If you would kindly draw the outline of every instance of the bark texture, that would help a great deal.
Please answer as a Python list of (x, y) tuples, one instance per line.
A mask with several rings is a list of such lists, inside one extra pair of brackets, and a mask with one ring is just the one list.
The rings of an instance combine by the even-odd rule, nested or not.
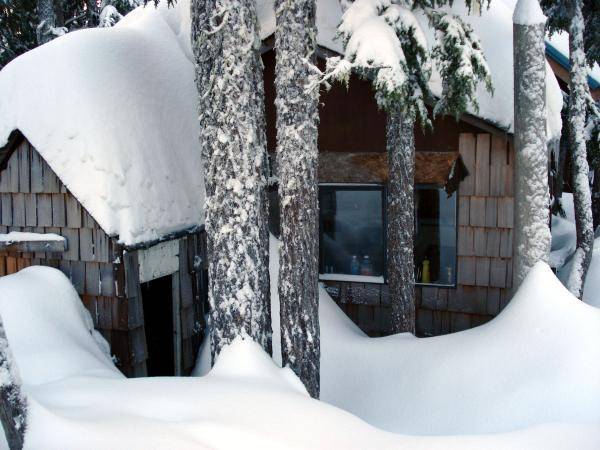
[(584, 130), (586, 119), (586, 94), (588, 89), (586, 76), (587, 72), (585, 60), (583, 36), (584, 26), (582, 11), (582, 0), (571, 0), (572, 16), (569, 32), (570, 61), (571, 65), (570, 73), (568, 121), (569, 133), (569, 142), (572, 153), (572, 165), (573, 193), (577, 242), (577, 248), (573, 259), (573, 263), (567, 284), (569, 291), (578, 298), (582, 298), (585, 279), (591, 261), (594, 237), (591, 198), (591, 194), (588, 177), (589, 169)]
[(38, 20), (39, 20), (36, 32), (37, 36), (38, 45), (44, 44), (50, 41), (56, 37), (54, 33), (55, 25), (55, 17), (53, 0), (38, 0), (37, 6), (38, 16)]
[(388, 277), (392, 316), (392, 329), (393, 333), (408, 332), (415, 333), (415, 323), (416, 313), (414, 283), (414, 162), (415, 158), (414, 135), (414, 116), (402, 112), (399, 105), (393, 105), (388, 109), (387, 128), (387, 146), (389, 165), (389, 178), (387, 196), (388, 209), (387, 236), (387, 245)]
[(24, 438), (26, 429), (27, 407), (26, 400), (21, 390), (21, 382), (9, 345), (2, 320), (0, 317), (0, 418), (6, 439), (9, 446), (10, 450), (19, 450), (23, 448)]
[(205, 223), (207, 234), (209, 273), (210, 331), (213, 362), (223, 347), (239, 336), (253, 338), (270, 354), (272, 350), (268, 266), (268, 234), (266, 194), (266, 143), (264, 115), (264, 90), (259, 50), (260, 44), (254, 0), (192, 0), (192, 44), (196, 66), (196, 80), (199, 97), (200, 142), (204, 165), (206, 193)]
[(306, 89), (314, 75), (310, 65), (314, 61), (316, 45), (316, 0), (276, 0), (275, 5), (277, 26), (275, 35), (276, 51), (277, 163), (279, 182), (281, 237), (279, 283), (282, 361), (284, 365), (289, 365), (303, 382), (312, 397), (318, 398), (320, 385), (320, 349), (318, 303), (318, 183), (317, 173), (318, 161), (318, 89)]
[(550, 201), (548, 179), (549, 161), (546, 134), (546, 108), (545, 27), (544, 23), (525, 25), (515, 24), (513, 30), (514, 40), (515, 136), (515, 219), (516, 223), (513, 290), (517, 290), (531, 268), (539, 261), (548, 262), (550, 250), (551, 238), (549, 226), (549, 207)]

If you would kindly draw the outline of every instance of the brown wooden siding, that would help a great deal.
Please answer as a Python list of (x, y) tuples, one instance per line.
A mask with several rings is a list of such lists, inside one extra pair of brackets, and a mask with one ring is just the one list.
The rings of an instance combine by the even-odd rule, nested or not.
[[(463, 330), (486, 322), (499, 313), (511, 297), (514, 211), (513, 187), (514, 153), (507, 135), (499, 135), (463, 133), (459, 139), (458, 147), (464, 163), (470, 174), (458, 187), (457, 288), (446, 288), (431, 286), (416, 286), (417, 316), (417, 334), (422, 335), (436, 335)], [(326, 281), (326, 286), (331, 296), (353, 321), (372, 337), (390, 333), (390, 322), (389, 291), (387, 285)]]
[[(127, 252), (115, 240), (110, 238), (70, 192), (36, 150), (24, 139), (8, 157), (5, 170), (0, 172), (0, 232), (21, 231), (59, 234), (67, 239), (67, 252), (0, 252), (0, 277), (33, 265), (49, 266), (60, 270), (69, 278), (92, 317), (94, 326), (108, 341), (117, 360), (117, 366), (128, 376), (146, 376), (146, 339), (136, 251)], [(204, 232), (181, 238), (179, 282), (181, 297), (182, 345), (182, 366), (185, 373), (191, 373), (200, 343), (203, 320), (202, 305), (204, 298), (200, 272), (205, 269), (205, 241)], [(204, 263), (197, 271), (194, 265), (195, 256), (200, 256)]]
[[(322, 89), (321, 93), (319, 113), (320, 118), (318, 144), (319, 150), (326, 152), (386, 152), (386, 114), (378, 108), (370, 82), (353, 75), (350, 78), (349, 89), (339, 83), (334, 83), (329, 91)], [(463, 121), (457, 122), (453, 117), (440, 117), (433, 121), (433, 131), (424, 132), (417, 123), (415, 127), (415, 147), (417, 151), (457, 151), (458, 135), (463, 132), (476, 133), (479, 129)], [(265, 91), (265, 102), (268, 150), (274, 153), (276, 146), (276, 111), (274, 103), (275, 99), (275, 52), (271, 50), (263, 54)], [(319, 58), (318, 64), (324, 69), (324, 61)]]

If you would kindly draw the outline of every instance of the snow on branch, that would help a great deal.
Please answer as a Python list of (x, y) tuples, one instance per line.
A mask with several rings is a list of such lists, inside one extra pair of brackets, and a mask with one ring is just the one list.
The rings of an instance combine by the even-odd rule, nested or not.
[(434, 115), (445, 114), (454, 114), (457, 119), (466, 111), (470, 103), (477, 112), (478, 106), (475, 92), (479, 83), (483, 83), (489, 92), (493, 93), (490, 70), (487, 63), (478, 38), (474, 33), (471, 27), (457, 16), (435, 12), (431, 12), (429, 16), (431, 23), (436, 31), (436, 42), (432, 51), (433, 57), (436, 61), (443, 80), (443, 92), (434, 109)]
[[(357, 0), (344, 2), (345, 11), (337, 31), (344, 45), (344, 57), (328, 58), (325, 71), (319, 81), (327, 86), (331, 80), (347, 83), (351, 72), (372, 81), (379, 106), (387, 110), (393, 105), (400, 105), (404, 112), (418, 118), (425, 127), (430, 125), (426, 105), (433, 102), (429, 84), (434, 63), (442, 77), (443, 93), (435, 106), (434, 114), (453, 114), (458, 118), (471, 104), (477, 111), (476, 88), (481, 82), (492, 93), (491, 76), (479, 40), (472, 28), (456, 16), (432, 8), (452, 3), (445, 0), (437, 0), (409, 2), (400, 0)], [(432, 46), (427, 41), (423, 21), (435, 31)], [(490, 3), (482, 0), (467, 1), (467, 6), (480, 8)], [(419, 21), (417, 14), (424, 16), (425, 20)]]

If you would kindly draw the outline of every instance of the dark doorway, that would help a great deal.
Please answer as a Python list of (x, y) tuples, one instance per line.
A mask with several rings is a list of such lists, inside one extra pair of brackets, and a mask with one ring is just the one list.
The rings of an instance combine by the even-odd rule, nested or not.
[(147, 362), (148, 376), (174, 376), (173, 318), (172, 291), (172, 276), (166, 276), (141, 284), (148, 358)]

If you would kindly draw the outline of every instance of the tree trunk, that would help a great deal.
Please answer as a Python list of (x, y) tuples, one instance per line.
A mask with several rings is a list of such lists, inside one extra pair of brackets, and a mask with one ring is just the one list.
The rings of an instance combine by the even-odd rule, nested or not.
[[(549, 207), (550, 201), (548, 181), (548, 168), (549, 164), (546, 131), (546, 111), (545, 22), (520, 24), (515, 18), (513, 31), (514, 55), (515, 143), (515, 243), (513, 279), (513, 290), (517, 290), (531, 268), (539, 261), (548, 262), (550, 250), (551, 238), (549, 227)], [(515, 11), (519, 8), (517, 4)]]
[(416, 312), (414, 286), (414, 164), (415, 158), (414, 135), (414, 117), (401, 111), (400, 105), (393, 105), (388, 109), (387, 128), (387, 146), (389, 165), (389, 176), (387, 198), (388, 207), (387, 228), (387, 245), (388, 277), (392, 315), (392, 333), (408, 332), (415, 333)]
[(50, 41), (56, 37), (53, 33), (53, 29), (55, 28), (55, 18), (53, 0), (38, 0), (37, 6), (38, 16), (38, 20), (39, 20), (36, 32), (37, 36), (38, 45), (44, 44)]
[(2, 320), (0, 317), (0, 418), (6, 439), (9, 446), (10, 450), (19, 450), (23, 448), (24, 438), (26, 429), (27, 409), (26, 400), (21, 390), (21, 382), (9, 345)]
[(592, 191), (592, 205), (593, 227), (594, 231), (600, 224), (600, 167), (596, 167), (594, 170), (594, 177)]
[(87, 28), (97, 27), (99, 23), (99, 16), (98, 7), (95, 0), (86, 0), (87, 12)]
[(196, 80), (199, 97), (200, 140), (203, 160), (206, 192), (205, 224), (206, 228), (209, 265), (210, 334), (213, 363), (223, 347), (239, 336), (253, 338), (267, 351), (271, 354), (271, 331), (268, 268), (268, 245), (266, 191), (266, 144), (264, 114), (264, 91), (259, 50), (260, 43), (254, 0), (192, 0), (192, 44), (196, 66)]
[(313, 75), (307, 61), (313, 61), (316, 45), (316, 0), (275, 0), (277, 28), (275, 36), (276, 40), (277, 140), (281, 233), (279, 285), (282, 360), (284, 365), (289, 365), (303, 382), (312, 397), (319, 398), (320, 345), (318, 307), (318, 180), (317, 176), (318, 160), (318, 91), (305, 89)]
[(582, 0), (572, 0), (572, 19), (569, 27), (570, 69), (568, 124), (569, 130), (569, 140), (572, 153), (573, 187), (573, 193), (577, 242), (577, 248), (573, 259), (573, 263), (567, 284), (569, 291), (578, 298), (582, 298), (585, 279), (591, 260), (594, 238), (590, 188), (588, 177), (589, 170), (584, 131), (586, 115), (587, 70), (585, 60), (583, 38), (584, 25), (582, 11)]

